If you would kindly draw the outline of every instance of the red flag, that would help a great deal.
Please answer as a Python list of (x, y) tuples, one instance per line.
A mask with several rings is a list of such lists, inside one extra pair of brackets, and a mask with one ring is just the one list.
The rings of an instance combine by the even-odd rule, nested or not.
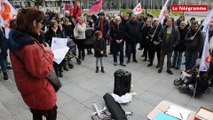
[(65, 2), (64, 8), (65, 10), (70, 12), (71, 15), (73, 15), (73, 8), (66, 3)]
[(74, 8), (73, 11), (73, 16), (74, 14), (76, 21), (80, 15), (81, 17), (81, 11), (76, 1), (74, 0), (73, 3)]
[(90, 9), (89, 14), (91, 14), (96, 11), (100, 9), (102, 9), (102, 0), (96, 0), (96, 3), (93, 4)]

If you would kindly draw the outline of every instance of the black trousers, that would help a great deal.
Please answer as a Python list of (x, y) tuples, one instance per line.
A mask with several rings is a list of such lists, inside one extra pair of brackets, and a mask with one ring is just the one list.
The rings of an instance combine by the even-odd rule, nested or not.
[(84, 60), (85, 56), (85, 49), (84, 51), (85, 47), (85, 40), (83, 39), (78, 40), (77, 38), (76, 43), (77, 41), (78, 54), (78, 58), (81, 59), (83, 58)]
[(147, 59), (148, 53), (149, 43), (144, 43), (144, 48), (143, 46), (144, 49), (143, 54), (145, 58), (146, 59)]
[(149, 46), (148, 51), (150, 63), (153, 64), (154, 56), (155, 58), (155, 53), (157, 53), (157, 61), (158, 61), (157, 65), (161, 64), (160, 63), (160, 45), (155, 45), (152, 43), (150, 43)]
[(37, 110), (30, 108), (31, 112), (33, 115), (33, 120), (42, 120), (42, 116), (45, 116), (46, 118), (46, 120), (56, 120), (57, 118), (57, 106), (53, 107), (52, 109), (48, 110)]
[(59, 71), (60, 72), (62, 72), (62, 68), (63, 66), (64, 60), (59, 64), (58, 64), (55, 62), (53, 62), (53, 67), (56, 73)]

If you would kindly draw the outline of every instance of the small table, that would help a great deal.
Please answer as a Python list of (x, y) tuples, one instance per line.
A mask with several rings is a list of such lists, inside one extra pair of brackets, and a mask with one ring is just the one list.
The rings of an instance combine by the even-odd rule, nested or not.
[[(172, 105), (176, 105), (176, 104), (166, 101), (162, 101), (147, 115), (147, 119), (150, 120), (152, 120), (157, 114), (159, 112), (164, 112)], [(194, 115), (195, 117), (196, 112), (188, 109), (186, 109), (190, 111), (190, 113), (187, 120), (194, 120)], [(185, 109), (187, 108), (182, 107)], [(177, 106), (179, 106), (178, 104)]]

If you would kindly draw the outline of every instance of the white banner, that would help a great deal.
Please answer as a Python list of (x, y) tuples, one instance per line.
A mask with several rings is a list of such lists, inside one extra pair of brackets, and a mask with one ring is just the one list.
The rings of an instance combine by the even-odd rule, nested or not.
[(164, 5), (160, 13), (158, 18), (160, 23), (163, 24), (163, 22), (165, 18), (168, 6), (168, 4), (169, 0), (167, 0)]
[(133, 9), (133, 12), (134, 14), (138, 14), (142, 13), (141, 3), (137, 3), (139, 4)]
[(205, 35), (205, 40), (202, 53), (202, 57), (201, 58), (199, 71), (207, 71), (209, 67), (210, 60), (209, 45), (209, 31), (207, 28), (206, 37)]
[(202, 24), (203, 27), (202, 32), (206, 32), (209, 27), (209, 22), (212, 21), (213, 21), (213, 9), (211, 9), (208, 13)]

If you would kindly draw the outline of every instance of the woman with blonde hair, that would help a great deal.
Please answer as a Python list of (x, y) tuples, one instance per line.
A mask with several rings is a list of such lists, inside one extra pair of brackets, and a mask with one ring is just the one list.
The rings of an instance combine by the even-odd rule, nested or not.
[(79, 17), (78, 19), (78, 23), (76, 25), (74, 29), (74, 36), (76, 40), (78, 51), (78, 58), (84, 60), (85, 56), (85, 50), (84, 52), (85, 46), (85, 42), (86, 34), (85, 36), (86, 28), (86, 24), (84, 22), (82, 17)]

